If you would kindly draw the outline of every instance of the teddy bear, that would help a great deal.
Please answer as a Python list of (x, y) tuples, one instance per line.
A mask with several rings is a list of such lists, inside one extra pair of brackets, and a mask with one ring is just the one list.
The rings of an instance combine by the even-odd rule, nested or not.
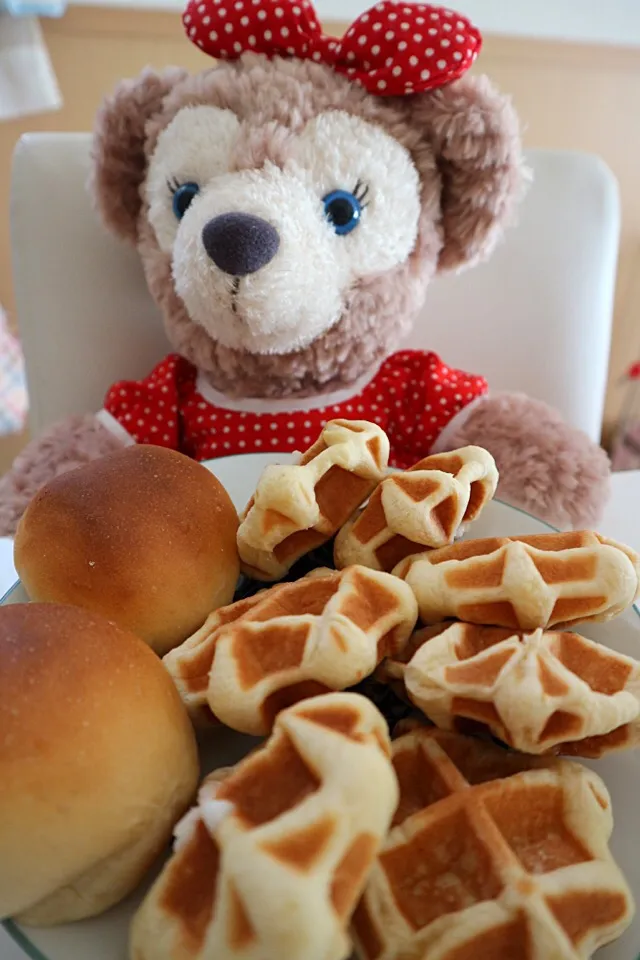
[(389, 434), (392, 466), (407, 468), (429, 453), (474, 444), (490, 450), (500, 471), (499, 497), (561, 527), (594, 525), (607, 498), (610, 468), (606, 453), (542, 402), (524, 395), (492, 392), (481, 374), (458, 370), (432, 352), (398, 349), (419, 312), (429, 283), (439, 273), (464, 269), (488, 257), (512, 219), (527, 179), (517, 117), (510, 102), (485, 76), (468, 73), (483, 44), (480, 33), (466, 17), (437, 6), (384, 0), (355, 20), (341, 39), (325, 36), (309, 0), (191, 0), (182, 18), (188, 38), (216, 61), (195, 76), (175, 67), (122, 82), (102, 106), (95, 126), (91, 188), (98, 212), (108, 228), (138, 251), (151, 295), (160, 308), (173, 352), (140, 381), (114, 383), (100, 411), (62, 421), (29, 443), (0, 484), (0, 534), (12, 534), (26, 504), (40, 486), (54, 476), (129, 443), (150, 443), (177, 449), (199, 460), (253, 452), (295, 453), (312, 443), (328, 419), (344, 418), (376, 421)]

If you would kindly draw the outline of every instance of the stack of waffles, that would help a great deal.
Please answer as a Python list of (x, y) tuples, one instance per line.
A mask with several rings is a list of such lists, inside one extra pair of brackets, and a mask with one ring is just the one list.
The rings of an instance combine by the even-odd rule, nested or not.
[(635, 745), (640, 735), (640, 665), (634, 660), (567, 630), (587, 621), (611, 619), (628, 607), (638, 595), (640, 559), (631, 549), (588, 531), (515, 538), (491, 538), (462, 542), (402, 561), (394, 572), (415, 590), (421, 622), (432, 627), (416, 632), (399, 657), (390, 657), (378, 671), (378, 677), (402, 684), (408, 697), (428, 719), (442, 728), (489, 733), (511, 747), (533, 754), (551, 751), (593, 757)]
[[(590, 531), (469, 540), (469, 531), (497, 490), (499, 476), (491, 454), (475, 446), (427, 457), (402, 474), (387, 471), (389, 440), (374, 423), (331, 421), (298, 463), (266, 468), (241, 519), (237, 542), (244, 573), (258, 591), (212, 614), (196, 634), (163, 659), (195, 724), (212, 732), (223, 726), (267, 739), (235, 767), (216, 771), (203, 782), (196, 804), (177, 829), (174, 852), (137, 914), (132, 930), (131, 960), (344, 960), (351, 955), (364, 960), (582, 960), (626, 930), (635, 912), (631, 894), (608, 849), (613, 820), (609, 795), (599, 776), (568, 757), (591, 757), (633, 747), (640, 739), (640, 663), (574, 632), (581, 622), (610, 620), (630, 606), (639, 595), (640, 559), (633, 550)], [(390, 690), (409, 719), (389, 724), (366, 693)], [(291, 581), (297, 562), (320, 548), (334, 562)]]

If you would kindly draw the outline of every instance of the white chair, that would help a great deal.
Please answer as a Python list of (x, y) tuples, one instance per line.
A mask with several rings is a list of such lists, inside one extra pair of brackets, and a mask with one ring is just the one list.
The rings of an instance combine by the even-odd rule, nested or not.
[[(422, 317), (416, 326), (409, 345), (436, 349), (448, 363), (486, 375), (494, 389), (521, 389), (554, 405), (570, 423), (585, 430), (595, 440), (600, 434), (607, 372), (619, 230), (618, 188), (612, 173), (599, 158), (579, 153), (535, 150), (528, 153), (535, 180), (522, 207), (518, 223), (489, 262), (462, 275), (438, 279), (431, 288)], [(169, 349), (159, 316), (149, 296), (135, 251), (108, 236), (93, 213), (85, 187), (89, 169), (90, 136), (83, 134), (33, 134), (20, 140), (14, 160), (11, 209), (12, 248), (18, 321), (24, 347), (31, 404), (30, 427), (34, 435), (49, 424), (70, 414), (100, 408), (107, 387), (116, 379), (142, 377)]]

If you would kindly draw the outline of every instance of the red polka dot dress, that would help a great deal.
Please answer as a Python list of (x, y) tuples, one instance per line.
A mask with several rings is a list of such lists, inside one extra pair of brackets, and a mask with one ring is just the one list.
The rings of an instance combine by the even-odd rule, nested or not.
[(158, 365), (146, 379), (137, 382), (125, 381), (114, 384), (107, 394), (102, 422), (133, 442), (155, 444), (180, 451), (199, 461), (243, 453), (303, 451), (313, 442), (327, 421), (340, 418), (370, 420), (380, 425), (390, 437), (392, 467), (407, 468), (429, 453), (445, 428), (473, 401), (485, 394), (488, 388), (485, 379), (446, 366), (435, 353), (403, 351), (391, 355), (368, 384), (355, 395), (336, 403), (296, 411), (266, 410), (262, 400), (260, 413), (250, 409), (226, 408), (224, 401), (216, 403), (206, 398), (207, 388), (198, 389), (197, 369), (178, 355), (170, 355)]

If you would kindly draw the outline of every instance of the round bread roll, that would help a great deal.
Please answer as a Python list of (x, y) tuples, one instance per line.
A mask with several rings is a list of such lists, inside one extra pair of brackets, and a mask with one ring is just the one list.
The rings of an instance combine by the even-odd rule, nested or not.
[(74, 604), (101, 613), (146, 641), (161, 656), (193, 634), (212, 611), (231, 602), (240, 572), (236, 541), (238, 515), (224, 487), (205, 467), (183, 455), (157, 446), (130, 446), (58, 477), (41, 489), (28, 506), (17, 528), (13, 562), (31, 600)]
[(160, 660), (141, 640), (103, 618), (79, 608), (54, 604), (19, 604), (0, 607), (0, 917), (14, 916), (25, 925), (49, 925), (81, 919), (104, 911), (132, 891), (169, 840), (174, 825), (191, 802), (198, 782), (198, 758), (193, 730), (175, 688)]

